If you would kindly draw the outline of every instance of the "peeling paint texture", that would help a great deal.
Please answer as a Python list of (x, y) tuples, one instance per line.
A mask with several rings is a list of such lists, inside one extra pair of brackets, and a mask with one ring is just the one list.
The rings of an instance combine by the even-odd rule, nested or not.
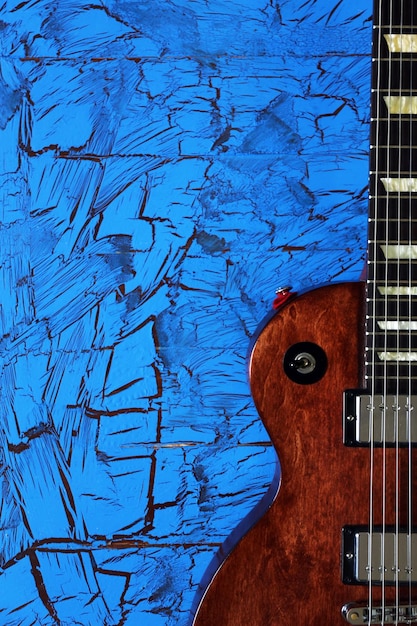
[(218, 549), (231, 544), (265, 504), (278, 473), (277, 457), (254, 407), (248, 387), (246, 357), (251, 335), (269, 310), (277, 286), (291, 283), (295, 289), (360, 276), (365, 245), (371, 20), (369, 0), (147, 0), (100, 0), (92, 5), (79, 0), (5, 0), (0, 13), (0, 189), (1, 371), (0, 472), (2, 495), (0, 514), (0, 626), (188, 626), (196, 606), (200, 581), (206, 580)]

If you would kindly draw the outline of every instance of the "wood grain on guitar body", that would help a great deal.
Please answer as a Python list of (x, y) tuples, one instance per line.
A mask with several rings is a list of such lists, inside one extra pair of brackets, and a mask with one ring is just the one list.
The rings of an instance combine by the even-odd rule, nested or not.
[(413, 80), (413, 63), (417, 48), (417, 7), (412, 0), (376, 0), (374, 10), (368, 271), (367, 282), (326, 286), (287, 300), (260, 333), (250, 358), (250, 383), (255, 404), (277, 450), (281, 466), (281, 485), (273, 506), (228, 556), (210, 585), (197, 613), (195, 626), (342, 626), (346, 624), (417, 624), (417, 509), (412, 499), (416, 492), (417, 390), (417, 178), (416, 149), (417, 77)]

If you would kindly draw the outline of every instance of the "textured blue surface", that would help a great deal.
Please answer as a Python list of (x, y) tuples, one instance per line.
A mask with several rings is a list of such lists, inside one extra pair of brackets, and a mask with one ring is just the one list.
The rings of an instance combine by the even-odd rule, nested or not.
[(0, 625), (187, 626), (191, 621), (201, 579), (206, 580), (218, 551), (239, 523), (246, 526), (277, 473), (276, 455), (251, 401), (246, 372), (246, 355), (251, 335), (270, 307), (276, 286), (291, 283), (296, 289), (330, 281), (357, 278), (362, 268), (366, 223), (371, 7), (369, 0), (309, 0), (305, 2), (264, 0), (103, 0), (95, 4), (71, 0), (6, 2), (0, 14), (0, 118), (1, 396)]

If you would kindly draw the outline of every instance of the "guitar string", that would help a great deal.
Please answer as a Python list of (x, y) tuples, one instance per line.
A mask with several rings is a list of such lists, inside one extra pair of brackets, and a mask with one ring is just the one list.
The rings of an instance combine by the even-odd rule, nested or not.
[[(401, 218), (405, 217), (403, 214), (404, 210), (408, 210), (408, 224), (409, 228), (408, 239), (408, 297), (407, 301), (408, 311), (408, 334), (407, 338), (408, 352), (412, 354), (411, 313), (411, 296), (412, 278), (411, 271), (412, 267), (411, 258), (412, 243), (411, 216), (411, 188), (408, 189), (408, 207), (405, 201), (407, 196), (403, 197), (403, 202), (401, 203), (400, 188), (397, 192), (397, 235), (398, 245), (401, 241)], [(396, 486), (395, 497), (395, 563), (396, 575), (395, 580), (396, 610), (398, 615), (400, 602), (399, 567), (400, 509), (400, 476), (401, 472), (399, 450), (399, 413), (397, 410), (395, 425), (396, 430), (395, 475), (395, 482)], [(398, 177), (401, 173), (403, 127), (402, 120), (403, 112), (401, 102), (404, 93), (405, 95), (404, 103), (412, 96), (412, 76), (410, 72), (410, 87), (403, 90), (403, 50), (404, 0), (401, 4), (399, 59), (399, 68), (398, 73), (400, 105), (399, 104), (398, 130), (399, 136), (398, 147)], [(410, 522), (411, 502), (411, 466), (410, 462), (411, 442), (410, 417), (407, 432), (409, 465), (408, 470), (408, 496), (407, 539), (407, 562), (411, 568), (411, 526)], [(408, 175), (409, 179), (413, 178), (411, 157), (412, 137), (411, 133), (412, 123), (412, 107), (410, 103), (408, 112), (409, 132), (409, 151), (408, 158), (409, 162)], [(408, 405), (411, 405), (411, 358), (408, 358), (408, 380), (407, 391)], [(397, 289), (396, 307), (397, 313), (397, 321), (400, 322), (400, 293)], [(397, 287), (401, 285), (400, 276), (400, 255), (397, 255)], [(397, 360), (397, 394), (399, 393), (400, 377), (400, 362)], [(397, 349), (400, 353), (400, 328), (398, 323), (397, 330)], [(409, 582), (409, 602), (411, 602), (411, 576)], [(400, 406), (398, 396), (395, 403)], [(408, 110), (405, 106), (404, 113)]]
[[(403, 89), (403, 50), (404, 0), (401, 0), (400, 14), (399, 65), (398, 113), (393, 109), (392, 92), (392, 76), (393, 72), (392, 51), (397, 49), (388, 46), (388, 82), (386, 154), (386, 174), (389, 179), (392, 174), (390, 168), (392, 155), (391, 140), (392, 128), (391, 124), (394, 114), (398, 125), (398, 167), (397, 176), (401, 179), (401, 161), (403, 157), (403, 115), (408, 113), (409, 129), (409, 179), (413, 178), (413, 162), (411, 156), (413, 143), (412, 128), (413, 106), (411, 98), (413, 91), (411, 61), (410, 65), (410, 86), (408, 91)], [(383, 451), (382, 468), (382, 513), (383, 517), (381, 553), (382, 604), (382, 615), (385, 615), (385, 565), (387, 505), (387, 420), (388, 365), (385, 359), (383, 363), (382, 410)], [(400, 520), (400, 470), (399, 411), (394, 409), (395, 445), (395, 548), (396, 624), (399, 618), (399, 552)], [(397, 255), (391, 255), (386, 247), (384, 291), (384, 349), (386, 353), (391, 349), (388, 345), (388, 296), (392, 295), (389, 288), (389, 261), (395, 259), (397, 280), (396, 300), (397, 322), (401, 321), (400, 310), (401, 262), (403, 258), (399, 247)], [(401, 202), (402, 188), (400, 183), (397, 190), (388, 187), (385, 194), (386, 246), (390, 245), (390, 210), (393, 204), (397, 213), (397, 244), (401, 243), (401, 219), (408, 202)], [(409, 251), (408, 255), (408, 352), (413, 353), (412, 336), (412, 247), (413, 243), (412, 224), (412, 190), (410, 185), (408, 192)], [(412, 567), (411, 555), (412, 513), (412, 443), (411, 418), (409, 410), (408, 425), (408, 537), (407, 546), (408, 566)], [(375, 190), (380, 183), (378, 163), (379, 143), (380, 138), (379, 113), (381, 67), (378, 62), (377, 82), (376, 147)], [(369, 546), (372, 545), (374, 496), (373, 495), (373, 444), (371, 447), (370, 527)], [(402, 361), (396, 358), (396, 372), (394, 396), (395, 405), (399, 408)], [(411, 407), (412, 395), (412, 361), (408, 357), (408, 403)], [(399, 322), (396, 329), (396, 352), (401, 353), (401, 330)], [(389, 34), (396, 35), (393, 31), (393, 5), (391, 0), (389, 7)], [(373, 329), (372, 373), (375, 373), (376, 352), (375, 347), (375, 323)], [(376, 301), (377, 277), (374, 263), (374, 271), (371, 286), (373, 290), (373, 301)], [(374, 233), (376, 232), (378, 204), (374, 202)], [(396, 203), (389, 202), (391, 191), (397, 191)], [(372, 406), (374, 405), (375, 395), (374, 377), (372, 374)], [(370, 608), (372, 608), (372, 575), (370, 575)], [(374, 262), (377, 260), (377, 242), (374, 238)], [(379, 40), (378, 61), (383, 49), (380, 35)], [(409, 601), (411, 604), (411, 576), (409, 576)], [(370, 551), (369, 566), (372, 566), (372, 546)], [(373, 436), (374, 427), (371, 419), (371, 440)], [(382, 6), (380, 1), (379, 14), (382, 18)], [(411, 7), (411, 25), (413, 22), (413, 7)], [(369, 623), (371, 623), (372, 610), (369, 614)], [(374, 314), (376, 310), (375, 304), (373, 310)]]
[[(408, 507), (407, 530), (407, 557), (408, 565), (410, 569), (409, 573), (408, 590), (409, 605), (411, 608), (412, 600), (412, 537), (412, 516), (413, 512), (412, 505), (412, 418), (412, 365), (410, 359), (408, 367), (408, 403), (409, 407), (408, 416), (408, 430), (407, 434), (408, 440)], [(409, 351), (412, 352), (412, 260), (410, 253), (408, 263), (408, 272), (409, 276), (408, 285), (408, 300), (409, 320), (408, 341)], [(412, 193), (410, 188), (408, 195), (408, 220), (409, 240), (410, 252), (413, 241), (412, 220)], [(413, 122), (410, 107), (409, 122), (409, 169), (412, 170)], [(409, 91), (411, 96), (413, 92), (413, 58), (411, 53), (409, 64), (409, 78), (410, 86)], [(414, 3), (411, 2), (410, 26), (414, 25)]]
[[(397, 407), (397, 411), (394, 411), (395, 423), (395, 571), (395, 588), (396, 624), (398, 624), (399, 608), (400, 601), (399, 592), (399, 537), (400, 529), (399, 488), (400, 472), (399, 439), (400, 375), (400, 361), (397, 360), (396, 372), (397, 372), (396, 390), (397, 396), (394, 401)], [(404, 13), (404, 0), (401, 0), (400, 15), (400, 34), (398, 79), (399, 95), (398, 137), (398, 172), (397, 176), (400, 177), (402, 168), (402, 108), (401, 104), (403, 97), (403, 91), (402, 87), (403, 79), (403, 54), (402, 50)], [(396, 209), (397, 213), (397, 234), (396, 241), (400, 246), (401, 238), (401, 222), (400, 220), (402, 212), (400, 186), (397, 193)], [(397, 339), (397, 352), (400, 353), (400, 292), (397, 288), (396, 305), (396, 317), (398, 322), (396, 331)], [(400, 253), (397, 256), (397, 287), (400, 287)], [(411, 354), (411, 347), (408, 352)]]
[[(387, 414), (389, 410), (388, 403), (388, 357), (383, 362), (383, 374), (382, 395), (380, 407), (382, 422), (381, 496), (382, 522), (380, 545), (380, 564), (375, 575), (380, 577), (381, 585), (381, 604), (382, 616), (385, 616), (386, 596), (386, 573), (385, 569), (386, 555), (386, 531), (387, 509)], [(387, 357), (389, 352), (388, 339), (388, 311), (389, 289), (389, 270), (390, 204), (390, 188), (389, 183), (385, 190), (385, 235), (384, 284), (384, 309), (383, 313), (384, 321), (383, 325), (384, 347), (385, 356)], [(385, 102), (387, 113), (385, 160), (385, 175), (389, 181), (391, 174), (391, 108), (392, 60), (391, 46), (388, 46), (388, 71), (384, 78), (387, 83), (387, 98)], [(389, 1), (388, 35), (393, 33), (393, 0)], [(381, 41), (378, 53), (381, 57), (387, 47), (386, 42)], [(378, 88), (377, 101), (381, 100), (381, 94)]]
[[(375, 282), (376, 238), (375, 234), (377, 206), (377, 183), (378, 157), (378, 150), (374, 146), (376, 160), (375, 164), (374, 185), (371, 191), (373, 197), (370, 203), (370, 209), (372, 209), (370, 215), (368, 250), (367, 303), (370, 309), (368, 310), (367, 329), (372, 335), (372, 349), (369, 355), (369, 344), (367, 340), (368, 349), (366, 360), (367, 364), (366, 367), (369, 368), (369, 357), (371, 365), (371, 371), (368, 370), (368, 379), (371, 383), (370, 393), (369, 416), (370, 440), (370, 473), (369, 496), (369, 531), (368, 552), (367, 559), (369, 568), (371, 562), (372, 548), (373, 504), (373, 467), (374, 463), (373, 440), (373, 403), (375, 380), (375, 339), (376, 297)], [(368, 605), (369, 607), (367, 625), (370, 626), (371, 622), (372, 602), (372, 589), (370, 572), (368, 569)], [(378, 144), (378, 139), (379, 117), (378, 112), (379, 104), (377, 104), (377, 110), (375, 113), (375, 118), (371, 123), (376, 125), (375, 132), (375, 141), (371, 143)], [(380, 16), (381, 14), (381, 0), (379, 0), (378, 19), (374, 12), (374, 23), (381, 24)], [(375, 50), (375, 37), (373, 37), (372, 53), (370, 57), (374, 58)], [(379, 79), (380, 63), (378, 54), (377, 77), (377, 82)], [(378, 48), (381, 35), (381, 28), (378, 31)], [(372, 59), (372, 72), (374, 62)], [(372, 266), (369, 263), (374, 262)]]
[[(408, 210), (408, 262), (407, 266), (408, 274), (408, 296), (407, 300), (408, 312), (408, 332), (407, 342), (409, 355), (413, 352), (412, 337), (412, 245), (413, 241), (412, 230), (411, 204), (412, 192), (410, 187), (408, 191), (408, 202), (401, 202), (400, 187), (397, 192), (397, 243), (401, 244), (401, 220), (404, 216), (403, 211)], [(401, 472), (399, 450), (399, 412), (396, 411), (396, 423), (395, 481), (396, 485), (395, 498), (395, 566), (396, 623), (398, 623), (400, 602), (399, 567), (400, 507), (400, 476)], [(412, 61), (409, 62), (409, 87), (403, 89), (403, 52), (404, 0), (401, 0), (401, 6), (399, 60), (398, 78), (399, 90), (398, 147), (398, 174), (400, 178), (401, 171), (403, 128), (402, 120), (403, 112), (401, 104), (404, 93), (406, 102), (408, 97), (411, 104), (413, 91)], [(408, 469), (407, 544), (407, 562), (409, 569), (408, 592), (409, 604), (411, 607), (411, 582), (412, 552), (411, 548), (412, 518), (412, 475), (411, 452), (412, 448), (411, 415), (409, 410), (407, 424), (408, 458)], [(408, 176), (412, 180), (413, 174), (412, 147), (413, 143), (412, 132), (412, 105), (410, 104), (408, 114), (409, 131), (408, 144)], [(410, 408), (412, 404), (412, 365), (411, 358), (408, 358), (407, 404)], [(398, 288), (396, 300), (397, 321), (400, 322), (400, 291)], [(401, 285), (400, 276), (400, 255), (397, 257), (397, 287)], [(399, 394), (400, 386), (400, 362), (397, 360), (397, 394)], [(400, 353), (400, 324), (397, 324), (397, 349)], [(395, 404), (400, 405), (398, 396)], [(409, 25), (413, 24), (412, 17)], [(404, 407), (405, 414), (407, 415), (406, 407)], [(413, 9), (411, 4), (411, 14)]]
[[(381, 593), (381, 602), (383, 621), (385, 616), (386, 596), (386, 573), (385, 569), (386, 555), (386, 531), (387, 509), (387, 431), (388, 395), (388, 359), (384, 358), (384, 370), (382, 402), (382, 522), (381, 556), (380, 565)], [(389, 220), (390, 214), (390, 191), (387, 187), (385, 201), (385, 242), (384, 287), (384, 352), (388, 355), (388, 309), (389, 287), (389, 251), (390, 224)], [(386, 161), (385, 166), (387, 179), (391, 177), (391, 108), (392, 58), (391, 46), (388, 46), (388, 74), (385, 78), (388, 84), (388, 98), (386, 102), (387, 114)], [(389, 27), (388, 32), (391, 36), (393, 30), (393, 0), (389, 2)], [(379, 52), (381, 56), (386, 47), (386, 39)], [(377, 94), (379, 100), (381, 95)]]
[(382, 27), (382, 0), (378, 0), (378, 5), (374, 3), (378, 10), (376, 21), (378, 28), (378, 37), (374, 39), (372, 58), (376, 54), (376, 59), (371, 62), (377, 63), (375, 84), (376, 88), (376, 109), (373, 123), (375, 130), (374, 140), (375, 162), (374, 183), (372, 191), (373, 197), (371, 219), (373, 223), (369, 244), (372, 248), (372, 257), (370, 247), (369, 254), (372, 258), (367, 260), (373, 262), (371, 280), (368, 276), (368, 287), (371, 292), (371, 329), (372, 335), (371, 368), (370, 376), (371, 380), (369, 416), (370, 440), (370, 474), (369, 497), (369, 530), (368, 553), (368, 626), (371, 626), (373, 602), (372, 569), (374, 513), (374, 475), (375, 457), (374, 434), (374, 423), (376, 375), (376, 361), (377, 357), (376, 346), (376, 318), (377, 284), (376, 270), (377, 266), (377, 237), (378, 211), (379, 165), (380, 109), (379, 86), (380, 88), (381, 72)]
[(375, 479), (374, 475), (375, 467), (374, 422), (376, 388), (376, 362), (377, 356), (376, 343), (377, 323), (376, 318), (377, 288), (377, 265), (378, 253), (377, 232), (379, 201), (378, 201), (380, 181), (379, 174), (379, 162), (380, 154), (379, 149), (381, 106), (380, 100), (381, 64), (382, 34), (382, 0), (379, 0), (377, 5), (378, 11), (377, 19), (378, 37), (374, 39), (373, 52), (372, 57), (377, 56), (372, 62), (377, 64), (375, 85), (376, 89), (376, 110), (374, 114), (375, 144), (374, 148), (375, 160), (375, 168), (374, 177), (372, 211), (371, 218), (373, 222), (372, 229), (372, 237), (368, 245), (373, 246), (369, 250), (370, 255), (372, 250), (372, 264), (371, 285), (368, 278), (368, 287), (371, 292), (371, 313), (370, 326), (372, 335), (371, 364), (370, 376), (371, 380), (369, 416), (370, 442), (370, 474), (369, 497), (369, 530), (368, 553), (368, 626), (371, 626), (373, 603), (372, 568), (373, 558), (374, 503)]

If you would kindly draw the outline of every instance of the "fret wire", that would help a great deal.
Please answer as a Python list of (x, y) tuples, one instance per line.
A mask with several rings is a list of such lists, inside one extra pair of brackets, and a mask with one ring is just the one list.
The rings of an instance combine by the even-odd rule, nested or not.
[[(371, 301), (384, 303), (386, 301), (382, 297), (372, 298), (367, 297), (367, 302)], [(409, 302), (409, 298), (408, 294), (406, 294), (402, 297), (404, 297), (404, 301), (408, 303)], [(412, 303), (416, 303), (417, 305), (417, 292), (414, 300), (412, 300)], [(395, 294), (390, 297), (394, 298), (395, 296), (395, 302), (397, 298)], [(394, 287), (398, 286), (395, 283)], [(388, 294), (388, 299), (390, 296), (390, 294)]]
[[(398, 122), (398, 119), (394, 119), (394, 120), (390, 117), (385, 117), (383, 116), (377, 121), (382, 122), (380, 121), (387, 122)], [(376, 122), (377, 120), (377, 118), (372, 118), (371, 116), (370, 121), (372, 122)], [(412, 119), (414, 120), (408, 120), (407, 123), (409, 122), (413, 123), (417, 120)]]
[[(398, 219), (398, 220), (392, 217), (390, 217), (384, 221), (390, 224), (395, 224), (402, 223), (407, 224), (407, 225), (411, 223), (413, 224), (417, 224), (417, 219), (413, 218), (409, 220), (405, 217), (402, 217)], [(374, 217), (370, 217), (367, 221), (371, 224), (375, 224), (379, 225), (379, 222), (376, 221)]]
[[(405, 26), (398, 24), (394, 24), (392, 27), (394, 29), (404, 29), (403, 32), (405, 35), (409, 30), (413, 31), (416, 30), (417, 32), (417, 25), (409, 25)], [(389, 27), (385, 25), (379, 25), (373, 24), (373, 29), (383, 30), (387, 30), (387, 32), (391, 33), (391, 26), (390, 27)], [(395, 34), (397, 33), (393, 33), (391, 34)]]
[[(385, 94), (383, 93), (392, 94), (397, 94), (402, 93), (405, 91), (403, 89), (399, 88), (394, 88), (396, 89), (385, 87), (384, 88), (376, 89), (371, 89), (371, 93), (376, 94)], [(417, 91), (410, 91), (405, 97), (416, 97), (417, 95)]]
[[(397, 175), (405, 173), (399, 170), (380, 170), (376, 171), (372, 169), (369, 173), (374, 176), (379, 176), (378, 180), (385, 177), (396, 178), (396, 177), (400, 178), (402, 177)], [(402, 178), (417, 178), (417, 172), (414, 171), (405, 172), (409, 175)], [(416, 197), (417, 199), (417, 191), (415, 191)], [(387, 192), (387, 196), (389, 196), (389, 192)]]
[[(417, 246), (417, 241), (411, 242), (405, 237), (401, 238), (403, 239), (394, 239), (394, 237), (391, 241), (389, 238), (384, 239), (372, 238), (371, 243), (374, 242), (377, 244), (385, 244), (388, 240), (388, 245), (395, 245), (391, 242), (395, 242), (401, 245), (407, 245), (409, 242), (411, 246)], [(405, 241), (407, 243), (402, 243)]]

